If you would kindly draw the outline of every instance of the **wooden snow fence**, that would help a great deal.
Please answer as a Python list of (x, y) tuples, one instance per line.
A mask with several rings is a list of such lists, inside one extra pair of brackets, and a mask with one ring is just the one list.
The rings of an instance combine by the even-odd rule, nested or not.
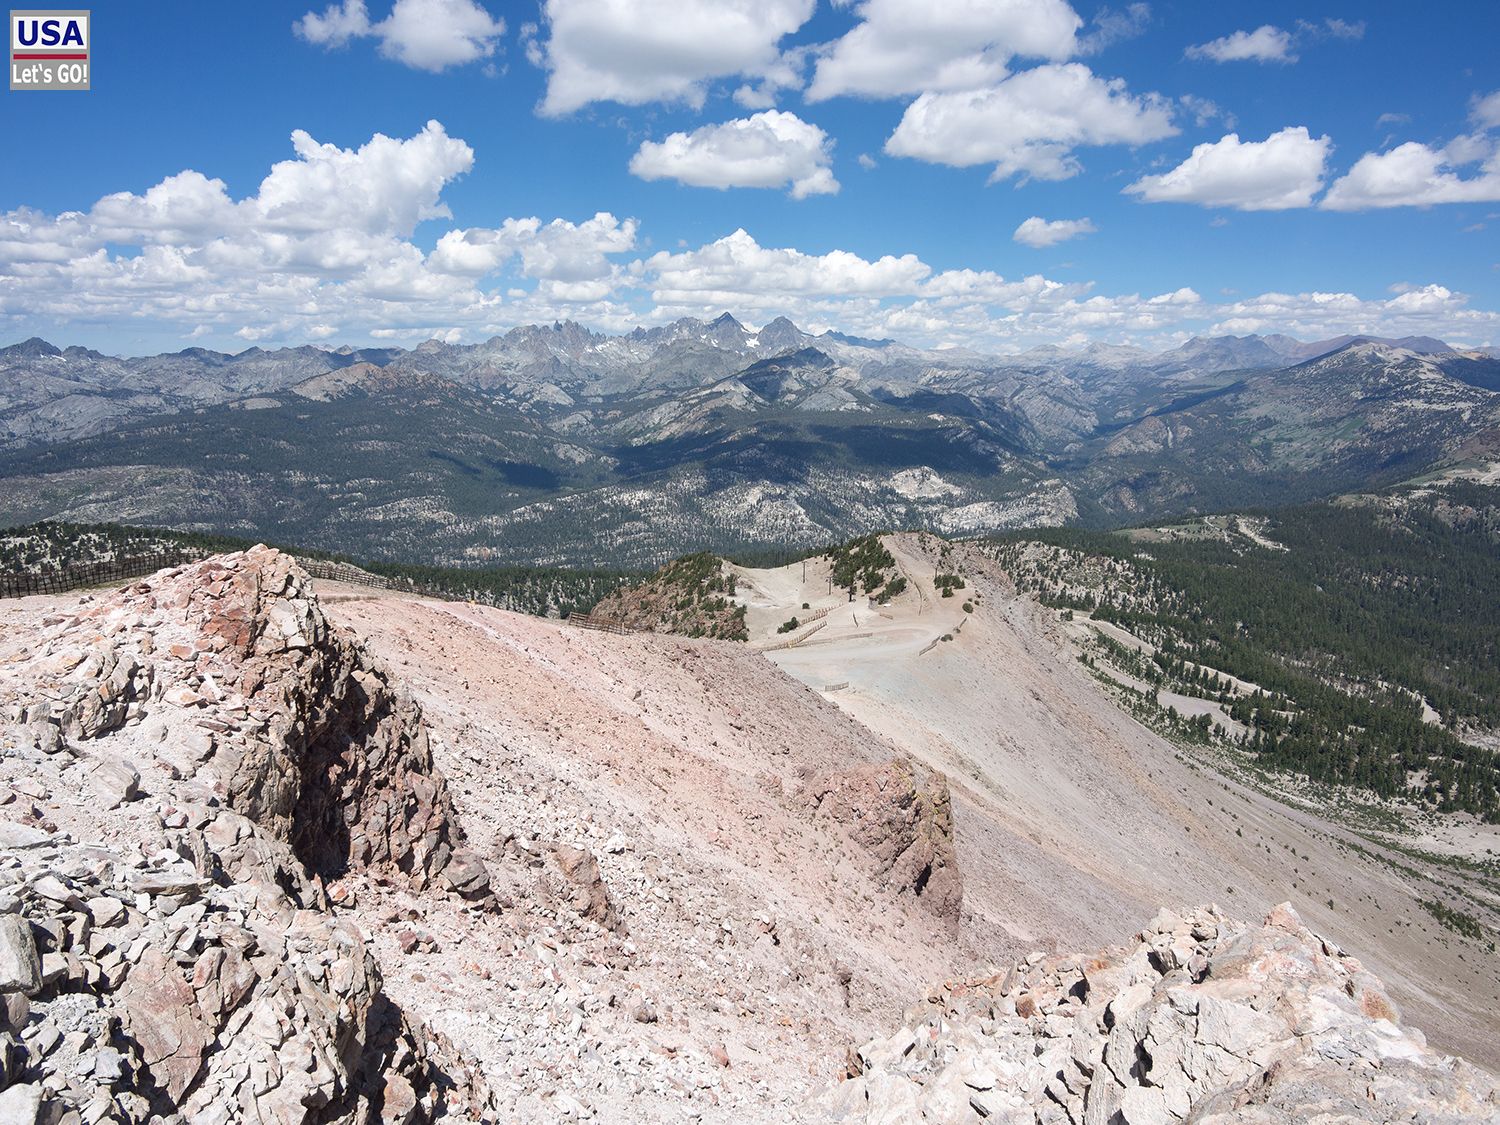
[(156, 553), (95, 562), (70, 564), (43, 572), (0, 573), (0, 597), (9, 598), (65, 593), (73, 590), (98, 586), (115, 585), (202, 557), (199, 553), (183, 550)]
[(794, 647), (804, 642), (813, 635), (826, 627), (826, 621), (818, 620), (810, 629), (799, 635), (761, 649), (762, 652), (769, 652), (778, 651)]
[(630, 626), (619, 620), (587, 614), (573, 613), (567, 619), (568, 623), (579, 628), (617, 635), (632, 635), (646, 630)]

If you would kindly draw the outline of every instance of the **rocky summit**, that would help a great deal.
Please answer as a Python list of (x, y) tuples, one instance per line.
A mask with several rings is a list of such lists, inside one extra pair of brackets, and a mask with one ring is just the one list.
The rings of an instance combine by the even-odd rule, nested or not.
[[(1433, 996), (1461, 979), (1433, 945), (1432, 964), (1403, 963), (1361, 929), (1392, 987), (1286, 905), (1249, 926), (1214, 908), (1160, 914), (1127, 947), (1081, 956), (1056, 952), (1097, 927), (1112, 935), (1141, 916), (1136, 896), (1180, 902), (1176, 887), (1108, 866), (1169, 852), (1193, 890), (1231, 879), (1261, 916), (1275, 899), (1271, 849), (1175, 806), (1156, 775), (1187, 794), (1199, 775), (1146, 740), (1111, 749), (1113, 709), (1068, 713), (1068, 729), (1094, 732), (1085, 754), (1054, 736), (1037, 786), (992, 800), (972, 759), (944, 770), (889, 724), (884, 735), (824, 697), (878, 706), (878, 696), (911, 667), (974, 725), (1007, 691), (1025, 698), (997, 735), (966, 724), (964, 746), (1038, 742), (1027, 723), (1058, 692), (1076, 708), (1087, 686), (980, 564), (937, 545), (889, 537), (890, 564), (910, 580), (885, 604), (827, 593), (832, 624), (786, 648), (776, 627), (787, 606), (767, 602), (794, 572), (705, 569), (716, 598), (751, 591), (750, 642), (588, 629), (461, 602), (314, 581), (287, 556), (262, 546), (165, 570), (116, 590), (0, 604), (0, 1123), (722, 1122), (1171, 1125), (1500, 1122), (1500, 1085), (1479, 1068), (1429, 1048), (1397, 1003), (1434, 1018), (1433, 1037), (1483, 1059), (1485, 1015)], [(1233, 807), (1298, 862), (1336, 867), (1335, 847), (1243, 798)], [(1066, 817), (1071, 806), (1092, 831), (1095, 806), (1053, 793), (1066, 771), (1091, 777), (1129, 833), (1092, 848)], [(877, 660), (836, 665), (840, 646), (890, 631)], [(780, 595), (794, 606), (815, 597), (826, 559)], [(933, 567), (964, 569), (964, 598), (942, 598)], [(1396, 888), (1360, 867), (1361, 889), (1398, 903)], [(1229, 801), (1216, 780), (1192, 797), (1196, 809)], [(1139, 783), (1165, 831), (1132, 803)], [(799, 684), (766, 654), (828, 686)], [(1011, 677), (972, 679), (984, 661)]]
[(1500, 1121), (1500, 1087), (1492, 1076), (1428, 1048), (1421, 1031), (1404, 1027), (1382, 984), (1357, 958), (1306, 928), (1294, 910), (1282, 904), (1258, 926), (1235, 922), (1213, 906), (1178, 914), (1164, 908), (1128, 947), (1059, 957), (1036, 952), (1006, 971), (983, 979), (942, 985), (908, 1011), (902, 1028), (850, 1051), (849, 1077), (819, 1099), (817, 1120), (895, 1125), (924, 1122), (1049, 1125), (1266, 1125), (1424, 1122), (1433, 1125)]
[(6, 1028), (0, 1032), (0, 1120), (7, 1122), (427, 1121), (439, 1116), (487, 1120), (488, 1096), (472, 1068), (383, 994), (379, 966), (357, 927), (337, 915), (325, 881), (352, 867), (485, 906), (492, 901), (485, 866), (467, 851), (418, 709), (363, 650), (324, 619), (301, 572), (282, 554), (259, 548), (172, 571), (49, 617), (33, 642), (8, 645), (0, 681), (6, 754), (28, 764), (29, 776), (0, 792), (0, 976)]

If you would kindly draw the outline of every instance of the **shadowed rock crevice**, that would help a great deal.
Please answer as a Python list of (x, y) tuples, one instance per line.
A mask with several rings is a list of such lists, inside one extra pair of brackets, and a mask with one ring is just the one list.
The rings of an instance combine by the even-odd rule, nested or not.
[[(412, 714), (401, 714), (391, 693), (374, 673), (356, 671), (345, 683), (341, 695), (312, 716), (307, 746), (300, 755), (301, 781), (291, 820), (291, 841), (295, 853), (308, 870), (330, 880), (351, 870), (388, 865), (416, 878), (422, 886), (448, 866), (460, 833), (447, 805), (446, 784), (433, 771), (426, 735)], [(387, 792), (391, 779), (400, 784), (398, 794)], [(396, 801), (397, 794), (413, 799)]]

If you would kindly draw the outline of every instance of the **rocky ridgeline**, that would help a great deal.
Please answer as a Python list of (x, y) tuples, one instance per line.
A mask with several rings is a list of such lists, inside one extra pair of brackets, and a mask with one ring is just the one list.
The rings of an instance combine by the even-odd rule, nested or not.
[(411, 1022), (382, 994), (379, 969), (360, 932), (338, 914), (339, 876), (350, 869), (462, 896), (476, 912), (493, 904), (486, 866), (467, 850), (417, 708), (358, 644), (326, 622), (301, 571), (285, 555), (260, 547), (169, 571), (45, 619), (41, 631), (0, 644), (0, 726), (7, 784), (0, 785), (0, 1122), (428, 1121), (445, 1114), (483, 1120), (491, 1103), (479, 1077), (441, 1037)]
[(896, 1125), (919, 1122), (1072, 1125), (1281, 1125), (1410, 1122), (1443, 1125), (1500, 1121), (1500, 1089), (1493, 1076), (1429, 1050), (1420, 1031), (1404, 1028), (1381, 983), (1357, 959), (1305, 928), (1289, 905), (1281, 905), (1259, 927), (1235, 923), (1210, 906), (1182, 916), (1163, 909), (1131, 946), (1090, 957), (1035, 954), (1003, 974), (972, 982), (944, 985), (908, 1011), (902, 1029), (850, 1052), (849, 1077), (819, 1099), (816, 1119)]

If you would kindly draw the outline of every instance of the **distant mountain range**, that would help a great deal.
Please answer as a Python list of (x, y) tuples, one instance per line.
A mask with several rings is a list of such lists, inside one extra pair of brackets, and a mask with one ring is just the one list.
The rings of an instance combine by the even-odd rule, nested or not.
[(1064, 521), (1094, 524), (1320, 496), (1413, 475), (1442, 462), (1500, 454), (1500, 355), (1458, 350), (1436, 339), (1347, 337), (1307, 344), (1284, 336), (1198, 338), (1163, 353), (1112, 344), (991, 356), (802, 330), (782, 317), (754, 332), (728, 314), (610, 337), (569, 322), (519, 328), (475, 346), (428, 341), (410, 350), (300, 347), (226, 354), (201, 349), (126, 359), (33, 339), (0, 350), (0, 524), (47, 518), (123, 521), (239, 533), (380, 557), (451, 562), (651, 563), (689, 549), (818, 542), (883, 527), (930, 527), (950, 535)]

